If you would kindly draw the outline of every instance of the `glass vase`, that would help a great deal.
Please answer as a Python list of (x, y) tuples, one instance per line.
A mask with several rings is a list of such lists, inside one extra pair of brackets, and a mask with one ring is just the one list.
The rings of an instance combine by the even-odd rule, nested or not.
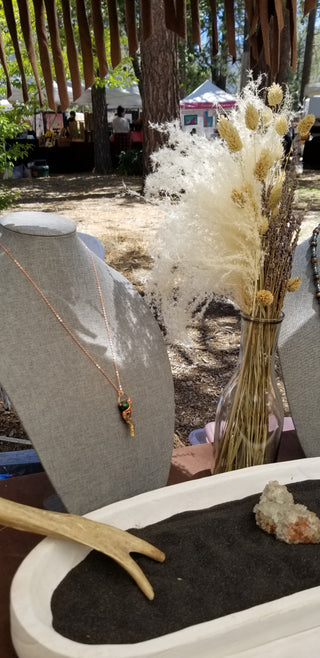
[(277, 347), (278, 337), (283, 315), (276, 319), (263, 319), (241, 315), (241, 340), (238, 364), (235, 372), (225, 389), (218, 404), (215, 422), (213, 474), (271, 462), (276, 460), (283, 425), (284, 413), (282, 401), (276, 380), (275, 369), (275, 355)]

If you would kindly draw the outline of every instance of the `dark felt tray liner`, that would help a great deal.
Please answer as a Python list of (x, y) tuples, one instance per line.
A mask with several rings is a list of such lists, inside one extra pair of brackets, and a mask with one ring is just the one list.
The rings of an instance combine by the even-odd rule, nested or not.
[[(70, 571), (54, 592), (52, 599), (53, 626), (58, 633), (74, 641), (87, 644), (137, 643), (245, 609), (320, 585), (320, 545), (288, 545), (260, 530), (255, 523), (253, 508), (261, 495), (254, 495), (241, 500), (224, 503), (207, 509), (181, 513), (150, 526), (132, 532), (156, 545), (166, 553), (166, 560), (162, 565), (142, 556), (135, 556), (154, 588), (155, 598), (152, 602), (148, 601), (127, 574), (110, 559), (93, 550), (79, 565)], [(320, 515), (320, 480), (310, 480), (287, 486), (294, 495), (294, 499)]]

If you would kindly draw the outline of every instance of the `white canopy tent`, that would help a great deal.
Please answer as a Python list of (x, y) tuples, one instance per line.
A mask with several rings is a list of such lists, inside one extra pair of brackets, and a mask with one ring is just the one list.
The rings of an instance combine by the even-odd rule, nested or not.
[[(134, 109), (143, 107), (138, 85), (137, 84), (133, 84), (128, 87), (114, 88), (115, 89), (106, 88), (106, 101), (109, 109), (116, 109), (120, 104), (126, 109)], [(83, 92), (79, 98), (74, 103), (78, 105), (91, 105), (91, 87)]]
[(181, 124), (183, 130), (190, 131), (195, 128), (198, 134), (204, 134), (209, 137), (214, 135), (216, 127), (216, 114), (218, 109), (232, 109), (237, 103), (236, 98), (218, 87), (209, 80), (207, 80), (186, 97), (180, 101)]
[[(111, 89), (106, 87), (106, 99), (108, 110), (108, 121), (112, 121), (114, 114), (114, 110), (121, 104), (127, 111), (142, 108), (142, 102), (137, 83), (132, 85), (125, 87)], [(72, 88), (70, 82), (67, 82), (67, 88), (70, 104), (70, 108), (75, 106), (82, 107), (87, 106), (91, 107), (92, 103), (91, 94), (91, 88), (84, 90), (79, 98), (74, 101)], [(34, 129), (38, 137), (43, 133), (43, 119), (40, 111), (34, 118), (35, 124)], [(23, 101), (22, 90), (14, 87), (10, 102), (14, 103)], [(57, 107), (60, 103), (59, 91), (57, 83), (53, 82), (54, 97)], [(84, 114), (77, 113), (77, 119), (84, 122)], [(131, 114), (126, 114), (127, 118), (131, 121)], [(45, 89), (43, 93), (45, 98)]]
[[(112, 89), (106, 88), (106, 100), (109, 109), (116, 109), (120, 104), (126, 109), (142, 108), (142, 102), (137, 83), (130, 86)], [(87, 105), (91, 105), (91, 88), (84, 90), (80, 97), (74, 101), (71, 83), (67, 82), (67, 89), (71, 108), (72, 105), (78, 105), (82, 106)], [(17, 102), (23, 100), (22, 91), (20, 88), (13, 88), (13, 92), (10, 98), (10, 102)], [(58, 86), (54, 80), (53, 84), (54, 96), (55, 101), (58, 105), (60, 101)], [(45, 90), (43, 90), (44, 95), (45, 97)]]
[[(23, 94), (21, 88), (13, 87), (12, 94), (9, 99), (10, 103), (19, 102), (23, 102)], [(54, 99), (58, 106), (60, 103), (60, 99), (57, 82), (53, 81), (53, 87)], [(67, 89), (69, 100), (71, 105), (73, 101), (73, 93), (71, 83), (67, 82)], [(45, 89), (42, 90), (44, 98), (46, 98), (46, 94)], [(37, 93), (35, 90), (35, 98), (37, 98)]]

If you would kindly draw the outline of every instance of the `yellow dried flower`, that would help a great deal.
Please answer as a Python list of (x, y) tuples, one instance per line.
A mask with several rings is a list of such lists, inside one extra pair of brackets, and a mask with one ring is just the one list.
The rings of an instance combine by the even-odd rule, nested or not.
[(245, 115), (245, 121), (246, 127), (250, 130), (255, 131), (258, 125), (259, 121), (259, 113), (255, 106), (251, 104), (248, 104), (246, 108)]
[(307, 136), (315, 120), (315, 115), (313, 114), (309, 114), (311, 115), (307, 115), (302, 119), (300, 120), (297, 126), (297, 132), (302, 136)]
[(261, 120), (264, 125), (269, 125), (271, 122), (273, 118), (273, 114), (271, 108), (267, 107), (266, 107), (262, 110), (261, 115)]
[(218, 131), (221, 138), (225, 140), (230, 151), (235, 152), (242, 150), (242, 142), (240, 138), (239, 133), (229, 120), (224, 117), (220, 117), (218, 123)]
[(283, 93), (282, 89), (280, 85), (276, 83), (272, 83), (268, 91), (267, 97), (269, 106), (274, 107), (280, 104), (283, 98)]
[(225, 139), (227, 134), (229, 123), (229, 122), (225, 117), (221, 116), (220, 116), (218, 120), (217, 126), (219, 134), (222, 139)]
[(232, 191), (231, 196), (232, 201), (240, 208), (244, 208), (247, 198), (246, 200), (246, 195), (240, 190), (238, 190), (234, 188)]
[(287, 291), (290, 292), (294, 292), (300, 287), (301, 281), (301, 277), (295, 277), (293, 278), (288, 280), (287, 287)]
[(264, 148), (261, 152), (260, 156), (256, 163), (255, 167), (254, 172), (255, 177), (260, 181), (264, 180), (267, 174), (273, 163), (273, 158), (271, 153), (268, 149)]
[(277, 178), (271, 190), (270, 195), (269, 203), (271, 208), (275, 208), (279, 202), (281, 198), (282, 191), (284, 180), (284, 173), (281, 173)]
[(277, 133), (281, 136), (285, 135), (288, 129), (288, 122), (285, 116), (280, 116), (276, 118), (275, 123), (275, 129)]
[(268, 290), (262, 289), (257, 292), (256, 299), (257, 303), (262, 306), (267, 307), (265, 306), (270, 306), (272, 303), (274, 298), (272, 293)]
[(238, 133), (236, 129), (234, 128), (233, 130), (226, 141), (228, 147), (231, 152), (237, 152), (241, 150), (242, 148), (242, 142)]
[(251, 205), (253, 213), (257, 219), (258, 223), (261, 221), (260, 207), (254, 197), (252, 186), (247, 183), (243, 185), (242, 189), (233, 188), (231, 195), (232, 200), (239, 208), (243, 208), (246, 204), (250, 204), (248, 211)]

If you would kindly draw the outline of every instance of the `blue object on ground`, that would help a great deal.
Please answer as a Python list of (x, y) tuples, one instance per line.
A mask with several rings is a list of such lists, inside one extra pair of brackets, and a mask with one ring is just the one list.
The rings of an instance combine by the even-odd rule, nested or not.
[(206, 439), (205, 429), (197, 429), (195, 430), (194, 430), (190, 433), (188, 438), (191, 445), (203, 444), (207, 442)]
[(22, 450), (0, 453), (0, 475), (10, 475), (14, 476), (21, 475), (27, 475), (44, 471), (43, 467), (35, 450), (31, 449), (29, 450)]

